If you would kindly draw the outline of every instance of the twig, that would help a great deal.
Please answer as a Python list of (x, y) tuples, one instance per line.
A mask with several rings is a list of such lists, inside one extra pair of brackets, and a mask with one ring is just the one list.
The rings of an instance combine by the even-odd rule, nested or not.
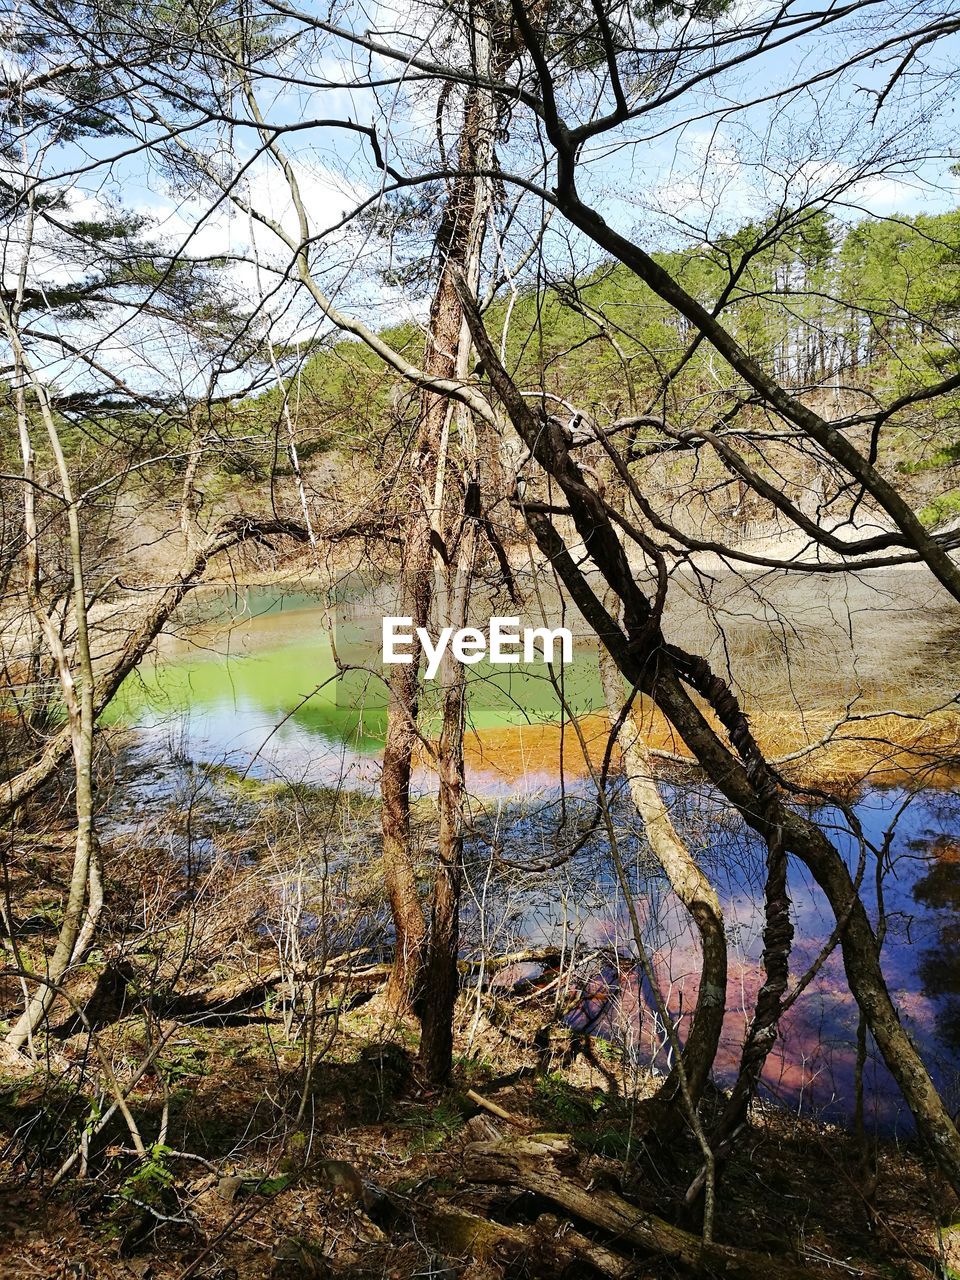
[(494, 1102), (483, 1097), (472, 1089), (468, 1089), (465, 1096), (473, 1103), (500, 1119), (521, 1127), (524, 1122), (519, 1116), (504, 1109)]

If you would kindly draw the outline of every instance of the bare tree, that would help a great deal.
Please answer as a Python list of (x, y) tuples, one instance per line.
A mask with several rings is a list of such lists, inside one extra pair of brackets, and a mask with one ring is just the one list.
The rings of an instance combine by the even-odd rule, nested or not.
[[(94, 217), (72, 205), (67, 184), (70, 145), (80, 137), (108, 135), (117, 125), (99, 71), (90, 72), (89, 51), (75, 48), (75, 59), (49, 76), (30, 66), (29, 54), (11, 64), (4, 96), (8, 140), (3, 177), (4, 226), (0, 336), (10, 360), (11, 398), (20, 454), (21, 522), (10, 542), (3, 616), (12, 644), (4, 655), (6, 670), (24, 673), (24, 742), (7, 746), (0, 812), (14, 823), (23, 805), (70, 759), (76, 823), (74, 855), (57, 943), (4, 1044), (13, 1053), (30, 1043), (69, 970), (85, 959), (104, 903), (96, 820), (95, 731), (98, 718), (215, 555), (251, 539), (307, 536), (297, 521), (228, 517), (202, 535), (187, 537), (182, 567), (126, 624), (118, 643), (116, 594), (124, 572), (139, 573), (135, 542), (119, 556), (124, 490), (139, 483), (150, 466), (161, 472), (176, 466), (178, 421), (216, 404), (215, 375), (205, 396), (185, 395), (179, 369), (166, 368), (166, 389), (136, 384), (116, 365), (117, 333), (135, 350), (144, 329), (164, 342), (193, 341), (214, 322), (228, 342), (238, 336), (226, 306), (217, 318), (205, 264), (175, 260), (145, 232), (144, 222), (103, 200)], [(184, 509), (188, 508), (197, 459), (190, 456), (184, 475)], [(160, 438), (160, 448), (143, 449), (144, 419)], [(68, 392), (60, 384), (68, 359), (76, 385)], [(97, 449), (99, 431), (111, 441), (109, 451)], [(93, 245), (101, 255), (92, 270), (87, 267)], [(50, 692), (48, 676), (56, 680), (58, 699)]]
[[(703, 655), (666, 638), (662, 617), (678, 564), (700, 569), (706, 554), (740, 570), (847, 574), (891, 565), (920, 564), (957, 600), (956, 534), (928, 529), (879, 452), (891, 432), (917, 410), (950, 400), (960, 384), (949, 333), (946, 367), (890, 389), (844, 385), (864, 310), (840, 304), (841, 330), (806, 321), (796, 299), (798, 248), (825, 212), (855, 204), (867, 180), (936, 164), (945, 146), (929, 123), (939, 84), (916, 106), (911, 93), (955, 21), (950, 10), (856, 3), (740, 13), (720, 5), (606, 5), (467, 10), (452, 39), (447, 11), (425, 5), (375, 31), (356, 12), (340, 18), (269, 0), (223, 15), (226, 33), (203, 39), (191, 22), (160, 23), (142, 38), (154, 53), (149, 65), (117, 57), (116, 36), (90, 27), (70, 34), (107, 59), (127, 105), (130, 133), (205, 190), (209, 209), (229, 202), (280, 245), (274, 276), (302, 308), (358, 339), (419, 393), (420, 484), (403, 490), (413, 508), (405, 572), (411, 616), (426, 617), (436, 533), (458, 589), (471, 564), (466, 505), (438, 502), (455, 402), (494, 438), (513, 430), (524, 463), (513, 503), (626, 682), (661, 710), (713, 786), (760, 836), (768, 849), (766, 984), (746, 1047), (739, 1106), (748, 1102), (786, 997), (790, 940), (785, 868), (789, 856), (807, 866), (830, 903), (852, 993), (930, 1148), (953, 1186), (960, 1189), (960, 1136), (889, 996), (875, 933), (843, 854), (759, 746), (730, 675), (718, 675)], [(555, 283), (564, 251), (576, 258), (582, 245), (618, 266), (677, 338), (661, 358), (622, 315), (578, 313), (631, 367), (628, 414), (582, 404), (508, 349), (509, 312), (496, 323), (478, 302), (497, 297), (533, 261), (524, 282), (539, 307), (545, 276)], [(765, 195), (765, 215), (739, 237), (715, 228), (707, 194), (710, 147), (701, 154), (697, 206), (708, 205), (699, 228), (679, 214), (684, 230), (699, 233), (712, 273), (698, 290), (687, 262), (651, 253), (644, 225), (632, 229), (621, 199), (601, 213), (605, 186), (639, 184), (643, 162), (654, 168), (689, 130), (739, 127), (743, 146), (757, 136), (756, 117), (768, 120), (752, 163), (777, 178)], [(366, 240), (347, 234), (386, 198), (446, 183), (437, 281), (422, 360), (362, 319), (345, 283), (363, 262)], [(385, 856), (399, 928), (394, 999), (410, 999), (427, 933), (410, 857), (407, 802), (417, 689), (415, 665), (394, 685), (384, 813)], [(435, 883), (432, 928), (443, 1033), (432, 1027), (427, 1042), (442, 1046), (430, 1071), (444, 1074), (456, 931), (462, 689), (454, 672), (447, 685), (444, 846)], [(322, 224), (303, 193), (305, 144), (311, 134), (350, 151), (355, 186), (340, 213)], [(362, 124), (342, 110), (313, 115), (264, 105), (273, 90), (292, 85), (310, 101), (355, 88), (377, 123)], [(453, 148), (394, 126), (429, 94), (434, 114), (455, 97), (461, 106)], [(284, 222), (247, 183), (251, 153), (277, 166), (295, 215)], [(793, 540), (761, 551), (737, 539), (735, 523), (748, 503)], [(651, 481), (654, 461), (669, 454), (687, 468), (679, 519)], [(771, 289), (783, 303), (775, 332), (758, 336), (742, 318)], [(793, 109), (799, 114), (785, 154), (777, 152), (771, 121)], [(732, 482), (738, 488), (726, 518), (699, 529), (691, 512), (712, 513)], [(774, 87), (732, 95), (751, 75), (773, 67)], [(812, 265), (801, 290), (808, 299), (822, 288)], [(511, 49), (510, 58), (477, 57), (480, 45)], [(635, 168), (604, 169), (614, 155), (628, 155)], [(799, 475), (785, 473), (785, 452), (803, 460)], [(463, 318), (479, 360), (472, 376)], [(621, 603), (607, 608), (597, 581)], [(340, 233), (340, 259), (324, 257)], [(331, 51), (345, 71), (330, 73)]]

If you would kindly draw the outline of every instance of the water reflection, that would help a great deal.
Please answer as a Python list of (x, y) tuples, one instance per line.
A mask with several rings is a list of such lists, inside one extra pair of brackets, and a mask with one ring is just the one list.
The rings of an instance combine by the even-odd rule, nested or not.
[[(174, 634), (164, 637), (158, 662), (127, 680), (108, 716), (169, 740), (190, 759), (228, 761), (266, 776), (288, 776), (322, 785), (374, 787), (385, 730), (386, 694), (379, 671), (354, 669), (340, 676), (331, 645), (332, 618), (340, 660), (375, 669), (382, 614), (397, 610), (388, 578), (375, 590), (358, 575), (347, 575), (334, 616), (319, 604), (319, 594), (270, 587), (200, 593), (191, 598)], [(837, 575), (791, 579), (768, 574), (718, 574), (702, 579), (675, 573), (664, 622), (666, 636), (709, 656), (719, 672), (728, 669), (761, 740), (777, 755), (815, 741), (851, 706), (859, 716), (893, 705), (908, 711), (943, 704), (960, 684), (960, 649), (941, 645), (936, 662), (930, 662), (929, 637), (957, 634), (958, 607), (921, 573), (871, 573), (850, 581)], [(561, 720), (561, 700), (544, 667), (495, 668), (482, 664), (468, 670), (468, 759), (474, 791), (500, 796), (556, 783), (561, 753), (568, 776), (586, 773), (573, 733), (539, 732)], [(568, 709), (580, 717), (603, 706), (594, 641), (574, 610), (564, 613), (547, 576), (536, 583), (547, 619), (569, 625), (578, 639), (574, 662), (559, 672)], [(856, 755), (884, 764), (883, 729), (867, 723), (864, 742), (849, 746), (845, 768), (856, 773)], [(649, 716), (653, 745), (676, 749), (661, 718)], [(438, 720), (429, 685), (422, 705), (427, 735)], [(477, 610), (515, 609), (479, 592)], [(942, 760), (950, 728), (941, 724), (933, 755)], [(930, 765), (920, 752), (905, 767)], [(435, 787), (435, 779), (421, 774), (421, 788)], [(524, 623), (544, 621), (525, 614)]]
[(936, 1000), (936, 1025), (940, 1041), (953, 1053), (960, 1052), (960, 844), (956, 837), (940, 833), (915, 840), (913, 845), (930, 868), (913, 884), (912, 893), (917, 904), (926, 909), (935, 930), (935, 943), (921, 948), (918, 968), (924, 991)]
[[(885, 923), (884, 972), (901, 1015), (945, 1097), (959, 1102), (960, 1054), (960, 848), (950, 833), (956, 829), (957, 798), (933, 792), (913, 794), (892, 790), (871, 792), (856, 808), (867, 838), (879, 847), (893, 824), (881, 887)], [(572, 1029), (617, 1039), (638, 1063), (653, 1062), (661, 1071), (669, 1066), (668, 1041), (649, 986), (638, 965), (626, 907), (606, 865), (602, 839), (578, 855), (579, 866), (520, 891), (519, 929), (532, 945), (575, 941), (582, 953), (600, 952), (584, 986), (569, 992), (567, 1023)], [(764, 849), (707, 794), (685, 795), (675, 805), (674, 819), (719, 889), (730, 945), (726, 1020), (715, 1072), (721, 1083), (733, 1082), (743, 1040), (762, 978), (762, 954)], [(846, 984), (840, 952), (836, 950), (788, 1013), (762, 1079), (765, 1092), (803, 1113), (837, 1120), (852, 1113), (858, 1012)], [(624, 801), (617, 809), (623, 851), (633, 865), (637, 908), (658, 985), (682, 1042), (696, 1004), (699, 979), (699, 948), (684, 911), (661, 876), (650, 869)], [(820, 954), (834, 923), (830, 909), (805, 869), (792, 862), (789, 879), (795, 935), (790, 980), (794, 984)], [(908, 1122), (896, 1086), (871, 1044), (865, 1076), (868, 1117), (885, 1130)], [(518, 847), (549, 849), (550, 837), (539, 817), (518, 817)], [(815, 817), (833, 832), (854, 871), (857, 853), (838, 813), (821, 807)], [(874, 863), (869, 860), (862, 893), (874, 925), (880, 920)], [(516, 886), (506, 885), (502, 897), (518, 911)]]
[[(266, 592), (219, 604), (232, 621), (228, 628), (195, 614), (180, 639), (168, 640), (159, 665), (127, 683), (111, 714), (192, 759), (227, 762), (258, 775), (364, 790), (376, 787), (385, 725), (385, 695), (378, 677), (358, 670), (340, 681), (317, 599)], [(909, 699), (931, 706), (960, 683), (960, 649), (942, 650), (933, 664), (923, 641), (935, 626), (956, 635), (956, 606), (933, 601), (923, 574), (872, 574), (851, 582), (837, 578), (786, 583), (767, 577), (711, 579), (710, 613), (692, 584), (680, 581), (666, 617), (667, 633), (733, 667), (746, 703), (763, 715), (802, 726), (815, 705), (831, 717), (855, 700), (859, 712)], [(879, 848), (892, 824), (882, 883), (885, 970), (894, 1000), (945, 1095), (960, 1102), (960, 859), (956, 796), (875, 789), (864, 794), (856, 810), (869, 839)], [(587, 1001), (571, 1015), (574, 1027), (618, 1036), (637, 1060), (666, 1065), (664, 1036), (649, 988), (629, 959), (635, 952), (619, 887), (612, 878), (602, 838), (587, 840), (573, 865), (557, 873), (505, 875), (483, 911), (467, 909), (466, 938), (490, 946), (498, 939), (557, 943), (627, 956), (626, 966), (593, 959)], [(471, 758), (471, 789), (488, 807), (475, 815), (479, 826), (494, 824), (484, 847), (507, 844), (521, 863), (556, 858), (579, 808), (591, 813), (591, 801), (567, 787), (568, 823), (558, 823), (548, 801), (558, 788), (558, 738), (537, 737), (543, 722), (558, 719), (561, 702), (542, 670), (471, 669), (470, 720), (486, 749)], [(721, 894), (731, 946), (726, 1025), (717, 1067), (721, 1080), (732, 1079), (761, 976), (763, 850), (711, 793), (686, 786), (669, 795), (675, 821)], [(840, 1116), (852, 1106), (857, 1016), (836, 951), (788, 1014), (764, 1077), (765, 1088), (799, 1109)], [(700, 956), (685, 913), (651, 865), (626, 801), (619, 799), (618, 819), (635, 876), (637, 904), (660, 987), (682, 1039), (696, 1003)], [(791, 964), (793, 981), (817, 958), (834, 922), (810, 876), (794, 863), (789, 876), (796, 936)], [(579, 715), (601, 703), (594, 650), (586, 646), (566, 673), (565, 695)], [(872, 1114), (884, 1126), (896, 1122), (902, 1109), (889, 1076), (872, 1050), (866, 1080)], [(815, 817), (832, 832), (853, 867), (857, 856), (840, 814), (821, 808)], [(875, 922), (881, 914), (872, 860), (864, 882), (864, 899)], [(419, 789), (434, 790), (434, 780), (421, 770)]]

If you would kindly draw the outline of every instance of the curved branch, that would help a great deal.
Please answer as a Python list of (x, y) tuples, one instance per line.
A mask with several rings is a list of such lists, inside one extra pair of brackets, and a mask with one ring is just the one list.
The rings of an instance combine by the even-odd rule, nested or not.
[[(130, 673), (137, 667), (185, 596), (197, 585), (210, 561), (219, 554), (245, 542), (265, 542), (274, 537), (286, 537), (304, 543), (309, 541), (308, 531), (302, 525), (283, 519), (258, 519), (247, 516), (233, 516), (221, 522), (196, 550), (191, 561), (175, 581), (164, 589), (157, 600), (132, 631), (114, 663), (97, 677), (94, 689), (94, 716), (99, 718)], [(12, 778), (0, 783), (0, 823), (9, 820), (15, 809), (34, 794), (55, 772), (71, 753), (71, 735), (69, 726), (64, 726), (48, 743), (39, 758)]]

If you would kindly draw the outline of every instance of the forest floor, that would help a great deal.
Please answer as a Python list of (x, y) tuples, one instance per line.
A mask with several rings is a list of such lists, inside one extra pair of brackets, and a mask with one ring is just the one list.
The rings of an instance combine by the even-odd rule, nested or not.
[[(460, 1058), (452, 1090), (438, 1095), (418, 1082), (406, 1026), (385, 1023), (365, 1008), (344, 1016), (326, 1053), (314, 1067), (304, 1119), (295, 1123), (302, 1082), (301, 1051), (284, 1045), (267, 1014), (227, 1027), (183, 1027), (171, 1044), (182, 1072), (170, 1091), (166, 1139), (147, 1162), (137, 1165), (119, 1128), (91, 1146), (88, 1176), (44, 1187), (55, 1139), (76, 1131), (77, 1109), (45, 1072), (26, 1079), (4, 1097), (2, 1117), (8, 1148), (0, 1173), (0, 1271), (1, 1275), (156, 1280), (352, 1276), (410, 1280), (414, 1277), (584, 1276), (598, 1274), (586, 1262), (558, 1268), (550, 1246), (557, 1229), (549, 1203), (528, 1193), (478, 1186), (464, 1172), (466, 1145), (498, 1128), (507, 1137), (544, 1131), (570, 1134), (579, 1157), (570, 1175), (586, 1189), (614, 1189), (639, 1208), (670, 1219), (698, 1165), (696, 1148), (684, 1137), (664, 1147), (644, 1132), (643, 1096), (651, 1082), (630, 1080), (608, 1049), (586, 1038), (552, 1035), (547, 1051), (525, 1044), (522, 1017), (507, 1030), (485, 1026), (481, 1052)], [(798, 1119), (774, 1107), (757, 1107), (721, 1180), (717, 1239), (804, 1265), (812, 1276), (945, 1276), (956, 1251), (938, 1225), (950, 1217), (950, 1203), (915, 1151), (883, 1145), (871, 1153), (866, 1177), (861, 1147), (848, 1132)], [(131, 1095), (145, 1138), (157, 1132), (162, 1104), (156, 1078), (146, 1077)], [(470, 1235), (470, 1216), (533, 1230), (533, 1246)], [(642, 1278), (689, 1274), (666, 1259), (635, 1254), (631, 1274)], [(351, 1186), (332, 1187), (327, 1160), (347, 1161), (366, 1184), (363, 1197)], [(137, 1048), (135, 1027), (118, 1024), (104, 1040), (115, 1059)], [(494, 1120), (474, 1095), (505, 1109), (511, 1121)]]
[[(619, 1275), (652, 1278), (690, 1274), (676, 1259), (633, 1247), (588, 1219), (590, 1198), (621, 1196), (632, 1210), (698, 1230), (683, 1196), (700, 1169), (700, 1152), (685, 1126), (661, 1141), (648, 1102), (659, 1080), (613, 1042), (566, 1027), (552, 984), (527, 981), (463, 995), (458, 1013), (455, 1078), (447, 1091), (432, 1090), (417, 1073), (415, 1025), (387, 1014), (380, 993), (384, 967), (370, 940), (383, 937), (385, 913), (375, 857), (377, 812), (372, 799), (305, 789), (290, 791), (182, 761), (162, 822), (144, 818), (159, 779), (140, 765), (139, 791), (117, 758), (119, 784), (103, 855), (107, 901), (98, 949), (72, 978), (70, 993), (83, 1018), (66, 1004), (56, 1007), (35, 1066), (0, 1069), (0, 1276), (100, 1280), (295, 1280), (299, 1277), (480, 1278)], [(715, 1239), (770, 1259), (769, 1275), (839, 1276), (960, 1276), (960, 1210), (919, 1150), (904, 1142), (859, 1140), (846, 1130), (767, 1104), (755, 1106), (720, 1180)], [(72, 831), (56, 818), (51, 794), (4, 859), (7, 902), (16, 903), (22, 959), (33, 966), (49, 949), (70, 864)], [(478, 1180), (475, 1144), (501, 1141), (507, 1150), (540, 1133), (563, 1134), (571, 1141), (561, 1175), (586, 1197), (587, 1217), (564, 1210), (548, 1193)], [(137, 1159), (134, 1134), (118, 1113), (102, 1123), (120, 1088), (148, 1158)], [(0, 992), (5, 1008), (16, 1009), (20, 984), (7, 976)], [(312, 890), (300, 870), (305, 859), (325, 873)], [(716, 1090), (703, 1103), (707, 1123), (724, 1101)]]

